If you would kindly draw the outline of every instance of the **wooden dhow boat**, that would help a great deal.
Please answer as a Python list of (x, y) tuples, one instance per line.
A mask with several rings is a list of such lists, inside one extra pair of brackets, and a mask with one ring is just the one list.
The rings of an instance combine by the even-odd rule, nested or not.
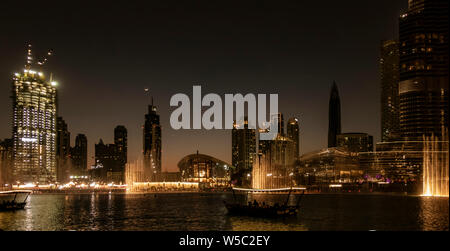
[(9, 191), (0, 191), (0, 211), (13, 210), (22, 209), (26, 206), (28, 197), (32, 192), (33, 191), (25, 190), (13, 190)]
[[(224, 201), (225, 206), (228, 210), (228, 214), (233, 215), (240, 215), (258, 217), (276, 217), (295, 216), (299, 211), (300, 203), (305, 191), (302, 188), (302, 193), (298, 199), (295, 206), (289, 205), (288, 204), (291, 193), (295, 188), (268, 189), (253, 189), (233, 188), (233, 195), (235, 202), (233, 203), (228, 203)], [(277, 204), (269, 206), (270, 205), (262, 205), (258, 203), (250, 203), (247, 205), (241, 204), (236, 202), (234, 190), (240, 191), (255, 192), (282, 192), (289, 191), (287, 198), (285, 203), (281, 205)]]

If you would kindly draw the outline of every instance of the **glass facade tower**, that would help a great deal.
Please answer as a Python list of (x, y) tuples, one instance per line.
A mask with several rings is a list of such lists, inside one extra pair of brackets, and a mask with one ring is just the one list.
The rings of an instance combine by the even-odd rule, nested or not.
[(144, 173), (145, 181), (159, 181), (161, 173), (161, 134), (160, 117), (157, 113), (157, 107), (152, 104), (148, 106), (148, 114), (145, 115), (145, 123), (143, 127), (143, 143), (144, 165), (145, 166)]
[(448, 36), (449, 32), (448, 1), (444, 0), (409, 0), (407, 12), (401, 15), (399, 23), (400, 61), (399, 103), (400, 109), (400, 128), (402, 136), (408, 140), (420, 139), (425, 135), (440, 135), (443, 127), (448, 126), (448, 111), (449, 63)]
[(31, 46), (28, 47), (28, 62), (23, 72), (14, 74), (12, 85), (12, 99), (13, 103), (12, 124), (13, 153), (14, 157), (13, 166), (13, 172), (14, 182), (26, 183), (28, 182), (51, 183), (56, 182), (56, 116), (57, 112), (56, 91), (56, 82), (47, 79), (43, 73), (32, 69), (32, 63)]
[(392, 40), (382, 41), (381, 48), (380, 62), (381, 82), (381, 133), (382, 141), (385, 142), (390, 141), (399, 137), (399, 87), (398, 89), (399, 81), (399, 48), (398, 41)]
[(256, 152), (256, 129), (250, 129), (248, 124), (248, 120), (245, 118), (244, 124), (240, 126), (236, 123), (234, 123), (232, 131), (232, 164), (235, 168), (236, 166), (237, 182), (238, 185), (249, 185), (248, 174), (250, 174), (252, 169), (255, 156)]

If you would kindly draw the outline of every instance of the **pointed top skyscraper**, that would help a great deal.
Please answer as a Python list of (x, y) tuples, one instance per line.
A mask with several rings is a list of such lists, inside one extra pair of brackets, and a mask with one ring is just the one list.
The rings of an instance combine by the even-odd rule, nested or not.
[(334, 81), (333, 80), (333, 85), (331, 91), (329, 103), (329, 118), (328, 141), (328, 147), (337, 147), (336, 136), (341, 133), (341, 118), (340, 101), (339, 94), (336, 82)]
[[(153, 97), (151, 97), (151, 103), (148, 107), (148, 112), (145, 116), (145, 123), (143, 127), (143, 145), (144, 163), (145, 167), (144, 176), (145, 181), (159, 181), (161, 173), (161, 132), (160, 117), (157, 113), (157, 109), (153, 102)], [(145, 91), (148, 92), (148, 89)]]

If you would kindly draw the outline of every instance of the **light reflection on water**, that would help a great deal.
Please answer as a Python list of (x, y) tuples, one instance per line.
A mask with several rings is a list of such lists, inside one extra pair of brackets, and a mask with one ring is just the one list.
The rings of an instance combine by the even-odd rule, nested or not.
[(230, 216), (229, 219), (231, 224), (232, 230), (237, 231), (308, 231), (307, 227), (300, 223), (296, 221), (296, 219), (291, 217), (275, 219), (271, 218), (270, 219), (262, 218), (246, 217)]
[[(449, 210), (448, 198), (418, 197), (410, 196), (333, 194), (325, 195), (305, 195), (302, 201), (299, 216), (277, 219), (268, 219), (247, 217), (227, 216), (222, 200), (233, 200), (232, 194), (92, 194), (72, 195), (32, 195), (25, 210), (10, 212), (0, 212), (0, 230), (7, 230), (192, 230), (272, 230), (276, 231), (333, 230), (448, 230)], [(277, 196), (255, 195), (250, 196), (249, 200), (256, 199), (271, 204), (277, 202), (282, 203), (286, 200), (286, 195)], [(290, 203), (296, 203), (294, 198)]]
[[(420, 212), (419, 216), (420, 222), (423, 226), (423, 230), (430, 231), (434, 230), (436, 226), (442, 225), (441, 219), (434, 216), (439, 214), (442, 212), (447, 212), (447, 225), (448, 221), (449, 209), (448, 198), (425, 197), (421, 197), (420, 202)], [(436, 199), (438, 201), (446, 201), (446, 204), (442, 203), (436, 203)], [(446, 231), (449, 230), (448, 225)]]

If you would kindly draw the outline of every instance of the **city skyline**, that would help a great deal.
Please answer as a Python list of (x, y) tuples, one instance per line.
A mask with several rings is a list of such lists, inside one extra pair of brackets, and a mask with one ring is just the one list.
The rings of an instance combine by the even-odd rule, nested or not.
[[(280, 93), (280, 111), (287, 117), (299, 117), (301, 154), (325, 147), (327, 143), (328, 103), (329, 88), (334, 79), (338, 83), (341, 97), (342, 132), (362, 131), (374, 135), (374, 142), (380, 141), (379, 104), (380, 82), (378, 61), (379, 57), (379, 41), (396, 37), (397, 24), (399, 15), (406, 5), (406, 0), (394, 9), (389, 1), (373, 7), (389, 13), (372, 22), (368, 7), (358, 6), (345, 10), (346, 2), (338, 10), (354, 12), (364, 25), (352, 23), (352, 18), (342, 18), (340, 22), (331, 23), (338, 16), (328, 10), (320, 15), (326, 19), (313, 24), (313, 28), (302, 26), (303, 19), (296, 14), (306, 12), (298, 7), (288, 11), (279, 5), (275, 16), (263, 18), (265, 24), (271, 24), (264, 28), (257, 23), (248, 20), (245, 13), (237, 13), (237, 19), (244, 24), (243, 28), (233, 31), (218, 18), (212, 21), (218, 28), (219, 38), (212, 39), (199, 18), (190, 19), (189, 23), (194, 26), (184, 27), (195, 34), (179, 36), (180, 43), (175, 43), (169, 31), (161, 27), (153, 31), (161, 36), (143, 36), (142, 40), (134, 33), (130, 34), (121, 26), (116, 27), (120, 33), (130, 35), (131, 43), (113, 35), (111, 29), (104, 31), (110, 40), (97, 36), (94, 30), (108, 25), (103, 21), (91, 29), (86, 29), (86, 40), (73, 39), (69, 33), (53, 39), (46, 38), (41, 34), (18, 35), (7, 41), (1, 51), (10, 61), (1, 63), (1, 93), (9, 93), (12, 73), (22, 68), (26, 43), (32, 42), (39, 51), (49, 47), (55, 49), (55, 56), (48, 65), (60, 83), (59, 98), (59, 116), (64, 117), (71, 135), (71, 143), (79, 132), (88, 136), (89, 165), (93, 164), (94, 144), (101, 138), (106, 142), (113, 142), (110, 132), (117, 125), (122, 124), (129, 130), (128, 157), (132, 161), (142, 154), (142, 133), (141, 128), (149, 99), (144, 94), (144, 88), (149, 88), (161, 116), (163, 147), (162, 171), (176, 171), (178, 161), (184, 156), (198, 151), (231, 163), (231, 130), (193, 131), (176, 131), (171, 129), (169, 123), (169, 97), (176, 93), (191, 93), (191, 85), (201, 84), (206, 92), (227, 93)], [(2, 121), (10, 121), (11, 102), (8, 94), (0, 97)], [(3, 123), (0, 127), (0, 139), (11, 138), (11, 129), (9, 123)], [(166, 23), (166, 19), (159, 16), (156, 23), (174, 29), (177, 23)], [(87, 22), (70, 27), (78, 34), (83, 34)], [(271, 32), (275, 35), (252, 46), (264, 32)], [(375, 116), (356, 122), (354, 117), (364, 117), (368, 111)], [(322, 10), (316, 5), (303, 6), (318, 13)], [(376, 31), (369, 35), (359, 33), (366, 27)], [(260, 16), (264, 11), (257, 10), (247, 13), (251, 16)], [(210, 7), (220, 16), (226, 15), (228, 9), (219, 11)], [(311, 46), (319, 55), (304, 51)], [(116, 6), (111, 6), (111, 13), (119, 11)], [(62, 27), (54, 24), (49, 26), (56, 30)], [(233, 32), (235, 38), (230, 38), (226, 32)], [(322, 43), (313, 46), (319, 37)], [(349, 70), (343, 70), (342, 63), (346, 64)], [(77, 21), (65, 18), (65, 23)], [(195, 13), (194, 9), (188, 9), (187, 13)], [(293, 38), (288, 43), (283, 37)], [(14, 34), (14, 28), (6, 29)], [(244, 43), (238, 46), (234, 45), (239, 41)], [(316, 32), (321, 28), (325, 34)], [(188, 65), (197, 56), (193, 65)], [(279, 20), (285, 13), (287, 18)], [(217, 140), (224, 144), (213, 144)], [(348, 47), (353, 39), (355, 44)], [(197, 40), (194, 35), (202, 35)], [(126, 45), (136, 45), (136, 49)]]
[(156, 231), (146, 241), (166, 247), (265, 247), (280, 250), (279, 244), (298, 244), (299, 238), (287, 232), (324, 231), (449, 231), (449, 136), (448, 132), (449, 54), (449, 0), (309, 1), (226, 0), (149, 1), (142, 2), (8, 2), (0, 11), (0, 116), (0, 202), (0, 231)]

